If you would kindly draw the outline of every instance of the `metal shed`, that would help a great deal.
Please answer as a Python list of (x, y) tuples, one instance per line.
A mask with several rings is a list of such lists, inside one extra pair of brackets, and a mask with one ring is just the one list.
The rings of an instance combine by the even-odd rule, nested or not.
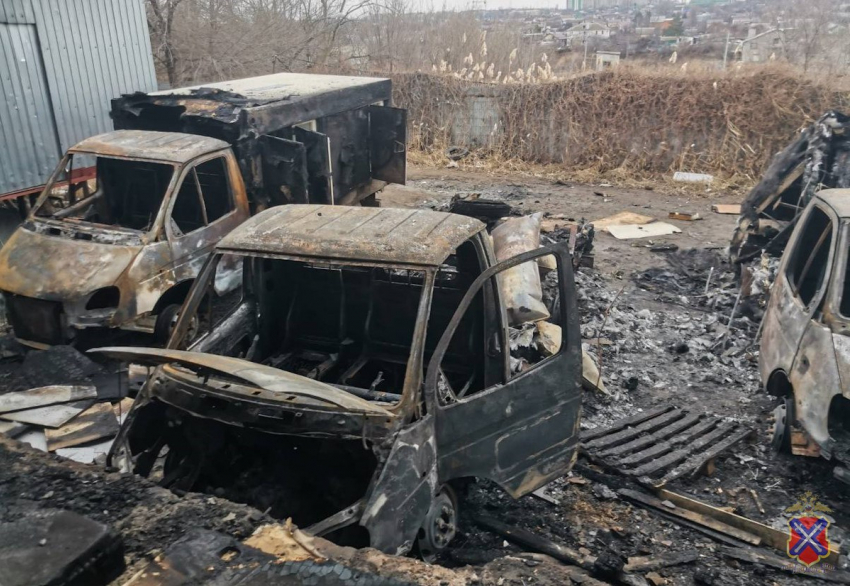
[(156, 79), (143, 0), (0, 0), (0, 181), (0, 194), (26, 192), (43, 185), (65, 150), (86, 137), (112, 130), (109, 112), (111, 99), (126, 93), (156, 90)]

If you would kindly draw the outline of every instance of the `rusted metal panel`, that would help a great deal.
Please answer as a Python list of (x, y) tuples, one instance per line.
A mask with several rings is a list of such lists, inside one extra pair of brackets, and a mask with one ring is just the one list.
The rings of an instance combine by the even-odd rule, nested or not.
[(472, 218), (426, 210), (305, 205), (291, 205), (271, 208), (256, 215), (224, 238), (218, 247), (223, 250), (263, 252), (287, 256), (358, 260), (411, 265), (437, 266), (462, 243), (485, 228), (484, 224)]
[(332, 164), (330, 138), (325, 134), (306, 130), (302, 128), (296, 127), (292, 129), (294, 138), (305, 146), (307, 171), (308, 175), (308, 188), (310, 196), (309, 203), (324, 204), (337, 204)]
[(173, 132), (120, 130), (89, 137), (77, 144), (70, 151), (78, 153), (92, 153), (105, 156), (113, 155), (123, 157), (162, 161), (184, 164), (198, 157), (229, 147), (228, 143), (213, 138)]
[(156, 365), (174, 363), (236, 377), (267, 391), (266, 395), (251, 393), (255, 397), (260, 397), (264, 399), (279, 400), (287, 394), (303, 397), (352, 411), (391, 416), (390, 412), (368, 401), (354, 396), (326, 384), (281, 370), (232, 357), (194, 352), (165, 349), (122, 347), (99, 348), (97, 352), (111, 358), (139, 364)]
[(308, 192), (308, 176), (305, 146), (299, 142), (265, 135), (261, 139), (261, 145), (263, 165), (262, 172), (267, 191), (278, 191), (278, 193), (269, 193), (269, 197), (273, 201), (282, 197), (287, 203), (310, 203)]
[(162, 120), (168, 120), (172, 130), (211, 136), (234, 142), (253, 136), (269, 134), (300, 123), (391, 99), (391, 83), (389, 79), (305, 74), (282, 73), (145, 94), (141, 93), (128, 95), (113, 100), (113, 112), (116, 128), (162, 129)]

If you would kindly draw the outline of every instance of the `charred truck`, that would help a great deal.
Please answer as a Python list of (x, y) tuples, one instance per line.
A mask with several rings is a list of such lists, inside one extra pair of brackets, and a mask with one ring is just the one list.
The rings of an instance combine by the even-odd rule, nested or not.
[[(375, 194), (388, 182), (405, 183), (406, 114), (391, 106), (391, 81), (384, 79), (286, 73), (147, 94), (126, 95), (113, 101), (111, 113), (116, 131), (83, 140), (68, 151), (35, 202), (25, 201), (27, 218), (0, 251), (0, 282), (13, 332), (21, 342), (37, 347), (71, 342), (87, 329), (109, 328), (154, 334), (162, 341), (167, 339), (179, 308), (203, 264), (219, 239), (258, 211), (281, 204), (376, 205)], [(219, 262), (216, 280), (219, 295), (231, 290), (240, 278), (236, 267)]]
[[(566, 244), (538, 248), (498, 262), (484, 223), (469, 217), (426, 210), (290, 205), (264, 210), (223, 238), (195, 281), (165, 349), (116, 347), (92, 350), (115, 359), (153, 367), (111, 450), (109, 464), (150, 478), (171, 489), (206, 492), (252, 505), (345, 545), (369, 546), (400, 555), (416, 547), (426, 559), (445, 548), (456, 533), (458, 489), (473, 477), (489, 479), (517, 498), (566, 473), (577, 455), (581, 401), (581, 343), (571, 260)], [(242, 287), (231, 297), (216, 296), (216, 276), (222, 263), (242, 263)], [(538, 352), (528, 352), (536, 339)]]

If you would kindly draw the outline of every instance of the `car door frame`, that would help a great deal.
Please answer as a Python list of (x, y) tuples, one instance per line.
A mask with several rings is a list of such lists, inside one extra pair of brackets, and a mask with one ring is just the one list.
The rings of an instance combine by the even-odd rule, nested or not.
[[(565, 242), (520, 254), (488, 268), (477, 277), (464, 296), (439, 341), (429, 363), (425, 383), (425, 396), (429, 412), (434, 414), (438, 464), (438, 477), (441, 484), (460, 478), (472, 477), (487, 478), (497, 483), (515, 498), (530, 492), (568, 471), (577, 454), (581, 403), (581, 343), (576, 291), (570, 254)], [(510, 378), (507, 373), (505, 381), (448, 404), (442, 404), (437, 397), (437, 380), (441, 362), (458, 325), (480, 290), (494, 277), (508, 269), (552, 254), (557, 258), (560, 288), (562, 346), (558, 353), (539, 362), (527, 371)], [(507, 361), (507, 315), (499, 286), (494, 286), (495, 306), (502, 335), (500, 350)], [(483, 311), (489, 311), (485, 302)]]
[[(171, 269), (174, 273), (174, 281), (178, 283), (195, 278), (199, 273), (204, 261), (220, 239), (248, 218), (248, 213), (237, 193), (233, 167), (227, 150), (206, 154), (193, 160), (184, 166), (177, 181), (172, 190), (172, 195), (168, 203), (163, 223), (165, 235), (171, 249)], [(198, 166), (217, 158), (223, 158), (228, 181), (227, 181), (232, 210), (213, 221), (188, 233), (178, 235), (174, 233), (171, 223), (173, 208), (179, 196), (183, 183)], [(199, 187), (201, 199), (204, 192)]]
[(785, 377), (790, 377), (800, 346), (810, 322), (822, 298), (824, 285), (814, 296), (819, 301), (804, 307), (788, 276), (791, 263), (796, 261), (797, 250), (814, 208), (826, 214), (831, 221), (835, 221), (828, 206), (818, 206), (814, 200), (801, 215), (782, 258), (765, 315), (760, 344), (759, 362), (762, 382), (768, 392), (774, 394), (785, 389), (781, 386), (774, 388), (773, 379), (775, 374), (779, 372), (785, 373)]
[[(801, 423), (811, 438), (820, 446), (828, 450), (829, 438), (827, 421), (831, 398), (836, 390), (841, 387), (835, 355), (831, 329), (825, 317), (831, 298), (829, 292), (835, 271), (836, 251), (841, 242), (840, 219), (833, 208), (825, 204), (820, 205), (815, 201), (801, 224), (804, 229), (815, 208), (826, 215), (831, 225), (832, 237), (826, 264), (826, 271), (820, 284), (809, 304), (804, 306), (799, 294), (793, 290), (787, 279), (789, 296), (794, 306), (804, 317), (805, 321), (795, 347), (792, 366), (788, 374), (794, 393), (794, 419)], [(783, 267), (783, 279), (789, 268), (786, 263)], [(798, 244), (799, 236), (794, 244)]]

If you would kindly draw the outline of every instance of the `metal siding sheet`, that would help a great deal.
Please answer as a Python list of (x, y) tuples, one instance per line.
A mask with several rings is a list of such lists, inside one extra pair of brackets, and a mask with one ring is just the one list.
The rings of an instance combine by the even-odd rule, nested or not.
[(11, 24), (34, 24), (34, 19), (32, 9), (31, 0), (0, 0), (0, 22)]
[(0, 160), (0, 176), (6, 191), (17, 190), (40, 184), (42, 178), (48, 175), (57, 161), (59, 150), (55, 135), (55, 126), (47, 90), (44, 84), (45, 75), (39, 49), (35, 24), (0, 24), (0, 62), (3, 71), (2, 80), (4, 98), (0, 112), (0, 124), (3, 128), (0, 151), (4, 153)]
[[(12, 151), (7, 150), (0, 159), (0, 193), (42, 185), (62, 154), (49, 144), (59, 142), (59, 149), (64, 151), (84, 138), (113, 129), (109, 114), (110, 100), (124, 93), (156, 91), (157, 85), (143, 0), (0, 0), (0, 23), (35, 23), (35, 43), (28, 41), (40, 58), (40, 76), (37, 83), (20, 79), (23, 72), (6, 64), (6, 57), (0, 56), (0, 89), (6, 99), (0, 106), (0, 139), (3, 145), (19, 145)], [(28, 96), (39, 93), (41, 99), (29, 98), (29, 110), (14, 107)], [(7, 54), (12, 50), (11, 32), (5, 46)], [(30, 110), (47, 107), (33, 119)], [(46, 112), (52, 116), (52, 125), (44, 124)], [(17, 33), (17, 47), (24, 48)]]

